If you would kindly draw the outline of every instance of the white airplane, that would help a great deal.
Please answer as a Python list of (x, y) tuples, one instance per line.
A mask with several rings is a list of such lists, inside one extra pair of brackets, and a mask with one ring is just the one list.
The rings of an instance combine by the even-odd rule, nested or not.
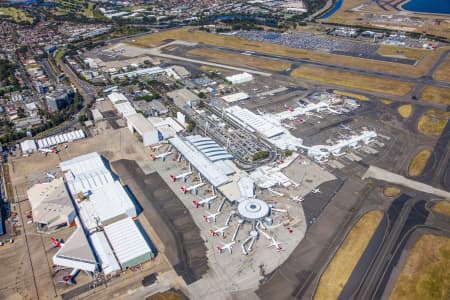
[(55, 179), (55, 176), (52, 174), (47, 172), (46, 175), (48, 177), (51, 179)]
[(45, 154), (52, 153), (57, 154), (59, 151), (56, 146), (52, 147), (51, 149), (45, 148), (40, 148), (39, 151)]
[(74, 279), (78, 274), (80, 270), (78, 269), (73, 269), (69, 275), (66, 275), (61, 278), (63, 279), (57, 282), (63, 283), (69, 285), (74, 285), (75, 283)]
[(157, 150), (163, 146), (162, 144), (160, 144), (153, 146), (149, 146), (150, 150), (153, 151)]
[(271, 243), (267, 246), (270, 247), (275, 247), (276, 251), (283, 251), (282, 247), (281, 246), (282, 242), (277, 241), (274, 237), (271, 237)]
[(351, 131), (352, 129), (352, 128), (343, 124), (339, 125), (345, 130), (347, 130)]
[(222, 253), (225, 250), (229, 250), (230, 254), (232, 254), (232, 247), (235, 243), (235, 241), (231, 241), (233, 242), (227, 244), (223, 243), (222, 244), (221, 242), (222, 246), (218, 246), (217, 249), (220, 252), (218, 253)]
[(168, 155), (172, 154), (172, 151), (170, 151), (160, 154), (156, 155), (152, 153), (151, 155), (150, 153), (150, 157), (153, 161), (154, 160), (161, 158), (162, 158), (163, 161), (165, 161), (165, 159)]
[(208, 204), (209, 206), (209, 203), (213, 200), (217, 198), (217, 195), (213, 195), (213, 196), (206, 198), (199, 200), (201, 201), (195, 200), (193, 201), (193, 205), (197, 208), (201, 205)]
[(216, 213), (205, 215), (203, 215), (203, 217), (205, 220), (205, 221), (209, 223), (212, 219), (213, 222), (216, 222), (216, 217), (222, 213), (220, 212), (216, 212)]
[(190, 172), (186, 172), (178, 175), (170, 175), (170, 177), (174, 183), (177, 179), (183, 179), (184, 183), (185, 182), (188, 176), (194, 173), (192, 171), (188, 171)]
[(224, 236), (224, 231), (230, 226), (226, 226), (219, 228), (217, 226), (215, 230), (211, 229), (210, 232), (212, 235), (213, 236), (217, 236), (221, 235)]
[(313, 188), (311, 192), (314, 194), (319, 193), (321, 193), (320, 189), (318, 188), (314, 189)]
[(341, 152), (336, 151), (332, 152), (333, 156), (338, 157), (342, 156), (346, 154), (346, 152)]
[(296, 197), (291, 197), (290, 200), (296, 202), (300, 203), (304, 201), (304, 198), (299, 196), (294, 196)]
[(185, 193), (192, 191), (193, 189), (196, 195), (197, 193), (197, 189), (202, 186), (206, 184), (202, 182), (199, 182), (201, 183), (192, 186), (186, 187), (187, 186), (182, 186), (180, 189), (182, 193), (187, 194)]
[(52, 243), (54, 248), (62, 248), (64, 245), (64, 243), (62, 239), (59, 239), (52, 237), (50, 239)]

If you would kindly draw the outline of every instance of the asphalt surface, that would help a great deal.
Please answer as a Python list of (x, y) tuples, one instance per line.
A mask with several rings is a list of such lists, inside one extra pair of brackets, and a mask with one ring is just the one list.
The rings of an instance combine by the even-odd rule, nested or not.
[(203, 240), (200, 235), (200, 230), (194, 222), (189, 211), (164, 181), (159, 174), (155, 172), (146, 176), (135, 161), (127, 160), (112, 161), (112, 168), (117, 172), (120, 177), (122, 182), (128, 186), (136, 198), (143, 210), (143, 213), (162, 241), (164, 245), (164, 253), (174, 268), (177, 274), (185, 280), (186, 284), (190, 284), (201, 278), (208, 270), (208, 260), (206, 254), (207, 249)]
[[(311, 284), (321, 272), (321, 268), (332, 255), (334, 249), (338, 246), (340, 238), (345, 234), (345, 230), (353, 219), (354, 211), (358, 211), (360, 206), (365, 198), (365, 183), (357, 178), (350, 178), (343, 184), (320, 214), (320, 218), (309, 227), (305, 237), (285, 262), (272, 273), (267, 276), (256, 292), (260, 299), (301, 299), (311, 297)], [(306, 209), (306, 214), (309, 215), (308, 209), (312, 211), (311, 217), (321, 210), (321, 204), (316, 205), (311, 203), (310, 208)], [(303, 205), (310, 205), (306, 203), (316, 200), (311, 197), (304, 200)]]
[(346, 299), (344, 300), (351, 299), (355, 294), (368, 276), (377, 274), (378, 273), (372, 274), (370, 270), (376, 267), (372, 261), (377, 257), (384, 257), (389, 250), (385, 245), (389, 240), (398, 237), (399, 231), (394, 232), (394, 229), (401, 226), (402, 221), (398, 219), (407, 201), (411, 200), (410, 196), (403, 194), (394, 200), (384, 216), (367, 247), (353, 271), (349, 279), (343, 289), (338, 300)]
[(429, 160), (428, 160), (423, 172), (419, 177), (418, 180), (427, 183), (442, 184), (446, 189), (450, 189), (450, 181), (447, 176), (443, 176), (443, 172), (448, 172), (449, 166), (449, 160), (446, 156), (449, 154), (450, 132), (450, 122), (447, 122), (446, 126), (443, 131), (443, 132), (437, 141), (435, 145), (432, 153)]
[[(380, 299), (385, 289), (390, 277), (392, 271), (401, 255), (402, 251), (406, 244), (410, 235), (418, 228), (424, 226), (429, 213), (425, 206), (426, 202), (423, 200), (415, 201), (406, 195), (401, 195), (393, 204), (388, 211), (388, 221), (389, 225), (393, 221), (392, 226), (386, 231), (382, 242), (377, 244), (373, 243), (372, 246), (377, 248), (376, 254), (369, 264), (362, 262), (365, 266), (367, 273), (363, 274), (352, 275), (354, 281), (349, 281), (339, 299)], [(358, 288), (350, 293), (351, 289), (346, 288), (350, 284), (355, 284), (354, 280), (358, 282)], [(401, 208), (400, 212), (396, 211)], [(373, 252), (373, 249), (368, 250)]]

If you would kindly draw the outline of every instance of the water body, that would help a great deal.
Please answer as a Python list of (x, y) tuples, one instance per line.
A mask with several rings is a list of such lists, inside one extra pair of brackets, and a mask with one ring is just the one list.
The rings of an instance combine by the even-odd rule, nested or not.
[(319, 18), (322, 19), (328, 18), (330, 17), (340, 9), (342, 5), (344, 0), (337, 0), (332, 8), (325, 14), (321, 17)]
[(444, 14), (450, 14), (450, 1), (446, 0), (410, 0), (410, 1), (403, 5), (402, 8), (406, 10), (417, 12), (431, 13)]

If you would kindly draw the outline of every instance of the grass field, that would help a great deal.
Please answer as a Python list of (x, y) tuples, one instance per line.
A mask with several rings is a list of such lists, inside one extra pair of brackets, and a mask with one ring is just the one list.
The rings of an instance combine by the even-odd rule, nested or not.
[(369, 99), (369, 98), (363, 95), (358, 94), (349, 92), (335, 90), (333, 91), (336, 95), (337, 94), (345, 96), (355, 99), (363, 101), (368, 101)]
[(450, 82), (450, 61), (447, 61), (440, 65), (440, 66), (436, 71), (434, 74), (434, 78), (437, 80), (440, 80)]
[(400, 195), (401, 189), (397, 187), (389, 186), (391, 187), (388, 187), (384, 188), (383, 193), (386, 197), (395, 197), (399, 195)]
[(340, 71), (304, 65), (294, 70), (291, 74), (291, 76), (333, 84), (367, 91), (393, 95), (402, 96), (410, 92), (412, 88), (412, 84), (405, 82), (394, 80), (386, 79), (378, 77), (351, 73), (350, 72)]
[(421, 175), (431, 155), (431, 151), (429, 150), (423, 150), (419, 152), (418, 152), (412, 160), (409, 166), (408, 172), (409, 176), (415, 177)]
[(250, 67), (259, 68), (272, 71), (282, 71), (290, 67), (291, 65), (290, 63), (277, 60), (268, 59), (245, 55), (238, 54), (229, 52), (209, 49), (201, 48), (197, 48), (187, 52), (188, 54), (197, 56), (209, 61), (220, 63), (225, 63), (228, 65), (241, 66), (245, 65)]
[(4, 17), (5, 16), (12, 19), (15, 22), (26, 22), (31, 24), (33, 22), (33, 18), (27, 14), (24, 10), (15, 8), (13, 7), (1, 7), (0, 10), (0, 18)]
[(377, 53), (384, 56), (400, 57), (405, 58), (411, 59), (420, 60), (424, 59), (429, 53), (430, 55), (430, 50), (400, 46), (385, 45), (381, 45), (378, 50)]
[(354, 226), (350, 232), (323, 274), (320, 280), (314, 299), (319, 300), (337, 299), (362, 254), (366, 248), (371, 238), (383, 216), (383, 212), (380, 210), (374, 210), (365, 214)]
[(384, 99), (379, 100), (382, 101), (380, 102), (386, 105), (389, 105), (393, 103), (393, 101), (392, 100)]
[(412, 105), (410, 104), (404, 104), (406, 105), (401, 105), (397, 110), (400, 115), (404, 118), (409, 118), (411, 116), (413, 109)]
[(432, 210), (441, 214), (448, 216), (450, 216), (450, 200), (444, 200), (436, 203), (432, 208)]
[(450, 116), (450, 112), (446, 112), (438, 110), (432, 109), (425, 112), (418, 122), (418, 131), (426, 135), (435, 136), (440, 136), (447, 123)]
[(435, 51), (431, 51), (415, 66), (401, 64), (348, 56), (339, 55), (315, 51), (290, 48), (274, 44), (245, 40), (238, 37), (215, 34), (210, 33), (185, 27), (180, 29), (169, 30), (143, 36), (138, 38), (133, 42), (127, 43), (143, 47), (154, 47), (162, 45), (167, 40), (182, 40), (190, 42), (201, 42), (211, 45), (258, 52), (277, 55), (307, 59), (324, 62), (332, 64), (364, 69), (373, 71), (414, 76), (420, 76), (425, 74), (428, 69), (445, 48), (441, 48)]
[(424, 234), (416, 243), (410, 252), (392, 292), (390, 296), (390, 300), (448, 300), (450, 296), (450, 238), (431, 234)]
[[(423, 100), (429, 102), (440, 104), (450, 105), (450, 89), (428, 85), (424, 89), (420, 97), (422, 101)], [(450, 73), (450, 69), (448, 69), (447, 72)]]

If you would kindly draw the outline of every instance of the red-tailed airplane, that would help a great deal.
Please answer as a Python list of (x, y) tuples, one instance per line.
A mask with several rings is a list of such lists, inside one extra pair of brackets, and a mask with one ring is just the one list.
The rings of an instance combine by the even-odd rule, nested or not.
[(177, 175), (170, 175), (170, 177), (174, 183), (177, 179), (183, 179), (184, 183), (186, 181), (187, 177), (193, 174), (193, 172), (191, 171)]
[(225, 227), (217, 228), (217, 226), (215, 230), (211, 229), (210, 232), (212, 235), (213, 236), (217, 236), (221, 235), (224, 236), (224, 231), (230, 226), (223, 226)]
[(281, 246), (282, 242), (280, 242), (276, 241), (274, 237), (271, 237), (271, 244), (267, 247), (275, 247), (276, 251), (278, 251), (278, 252), (283, 250)]
[(75, 283), (74, 279), (78, 274), (80, 270), (78, 269), (73, 269), (69, 275), (66, 275), (61, 278), (63, 279), (58, 282), (63, 283), (69, 285), (74, 285)]
[(169, 152), (162, 153), (157, 155), (153, 153), (151, 155), (150, 153), (150, 157), (153, 161), (154, 160), (161, 158), (164, 162), (165, 160), (165, 159), (168, 155), (172, 154), (172, 151), (167, 151)]
[(192, 186), (186, 187), (187, 186), (182, 186), (180, 189), (182, 193), (186, 194), (186, 193), (191, 191), (194, 190), (195, 194), (197, 193), (197, 189), (205, 184), (206, 183), (201, 182), (200, 183)]
[(220, 252), (218, 253), (222, 253), (224, 250), (228, 250), (232, 255), (232, 247), (235, 243), (235, 241), (232, 242), (227, 244), (223, 243), (222, 244), (221, 242), (222, 246), (218, 246), (217, 249)]
[(58, 248), (62, 248), (64, 245), (64, 243), (62, 239), (57, 239), (53, 237), (50, 238), (53, 245), (53, 247)]
[(217, 198), (217, 195), (213, 195), (213, 196), (199, 200), (195, 200), (193, 201), (193, 205), (197, 208), (201, 205), (208, 204), (209, 206), (209, 203), (213, 200)]
[(216, 222), (216, 217), (220, 214), (222, 213), (220, 212), (218, 212), (216, 213), (204, 215), (203, 214), (203, 219), (204, 217), (205, 221), (209, 223), (212, 219), (213, 222)]

